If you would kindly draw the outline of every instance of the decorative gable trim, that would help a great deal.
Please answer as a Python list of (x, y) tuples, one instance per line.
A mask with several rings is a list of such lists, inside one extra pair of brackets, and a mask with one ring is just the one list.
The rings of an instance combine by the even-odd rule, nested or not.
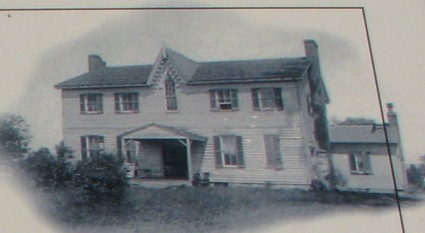
[(177, 88), (181, 85), (186, 85), (188, 81), (184, 78), (191, 78), (189, 77), (184, 77), (177, 66), (173, 61), (169, 53), (169, 49), (163, 47), (157, 58), (151, 73), (146, 84), (153, 87), (156, 89), (163, 89), (163, 83), (168, 74), (175, 82)]

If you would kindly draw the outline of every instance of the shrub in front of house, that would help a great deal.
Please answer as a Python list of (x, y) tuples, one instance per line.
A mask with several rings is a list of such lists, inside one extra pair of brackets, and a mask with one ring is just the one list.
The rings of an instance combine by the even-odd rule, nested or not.
[(64, 159), (55, 157), (48, 148), (41, 148), (36, 151), (31, 153), (28, 157), (22, 160), (21, 165), (26, 175), (30, 177), (35, 186), (43, 189), (47, 191), (51, 191), (67, 187), (69, 183), (72, 179), (72, 166), (69, 162)]
[(110, 203), (121, 203), (125, 197), (127, 191), (128, 183), (125, 170), (123, 168), (123, 162), (117, 159), (115, 155), (106, 153), (102, 153), (98, 155), (93, 156), (89, 159), (82, 160), (77, 163), (75, 168), (73, 181), (74, 187), (81, 191), (81, 195), (85, 201), (99, 203), (107, 202)]

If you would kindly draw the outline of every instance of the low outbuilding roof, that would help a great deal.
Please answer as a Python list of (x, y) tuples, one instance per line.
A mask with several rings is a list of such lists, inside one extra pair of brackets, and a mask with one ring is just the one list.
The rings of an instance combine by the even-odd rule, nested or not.
[[(363, 125), (335, 125), (330, 127), (330, 143), (381, 143), (386, 144), (386, 139), (384, 130), (383, 125), (369, 124)], [(387, 129), (388, 143), (393, 144), (398, 143), (398, 136), (397, 129), (393, 127), (387, 125), (386, 128)]]

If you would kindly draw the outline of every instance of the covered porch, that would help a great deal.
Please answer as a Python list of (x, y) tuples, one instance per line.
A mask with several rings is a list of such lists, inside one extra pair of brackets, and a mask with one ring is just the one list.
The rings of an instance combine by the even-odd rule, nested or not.
[(119, 135), (117, 139), (118, 149), (125, 160), (125, 164), (128, 171), (127, 176), (130, 178), (135, 178), (161, 182), (170, 181), (191, 181), (195, 172), (199, 172), (198, 160), (202, 159), (205, 147), (206, 137), (190, 132), (184, 129), (156, 124), (149, 124), (124, 133)]

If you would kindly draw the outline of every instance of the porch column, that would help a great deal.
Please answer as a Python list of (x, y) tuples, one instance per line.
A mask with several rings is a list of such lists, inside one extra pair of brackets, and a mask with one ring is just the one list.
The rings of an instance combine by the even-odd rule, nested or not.
[(192, 162), (191, 157), (192, 159), (191, 152), (191, 143), (192, 143), (191, 139), (187, 138), (186, 137), (186, 141), (187, 157), (187, 163), (188, 173), (188, 177), (189, 181), (192, 181)]
[(122, 136), (121, 141), (121, 154), (126, 164), (127, 160), (126, 147), (126, 143), (124, 138)]

